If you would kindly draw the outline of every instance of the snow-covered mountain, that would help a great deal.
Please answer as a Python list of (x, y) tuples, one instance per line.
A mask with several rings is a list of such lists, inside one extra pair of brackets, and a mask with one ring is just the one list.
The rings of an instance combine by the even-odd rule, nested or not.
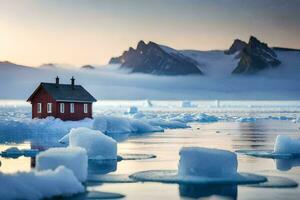
[[(290, 51), (290, 49), (284, 48), (277, 48), (273, 49), (253, 36), (251, 36), (248, 43), (238, 39), (235, 40), (228, 50), (222, 51), (206, 51), (184, 50), (176, 50), (167, 46), (157, 44), (150, 41), (147, 45), (142, 41), (139, 42), (135, 50), (131, 47), (120, 56), (111, 58), (109, 64), (119, 64), (121, 68), (129, 69), (129, 72), (134, 73), (143, 73), (161, 75), (175, 75), (198, 74), (217, 76), (221, 73), (226, 73), (223, 75), (234, 74), (251, 74), (258, 73), (264, 70), (280, 66), (282, 62), (278, 57), (277, 52)], [(217, 67), (219, 70), (212, 73), (213, 69), (209, 69)]]
[(265, 43), (260, 42), (257, 38), (251, 36), (248, 43), (241, 51), (240, 54), (240, 60), (238, 64), (238, 65), (233, 72), (233, 74), (253, 74), (265, 69), (279, 66), (281, 63), (279, 59), (277, 58), (277, 54)]
[(197, 62), (190, 58), (171, 48), (165, 46), (159, 45), (151, 41), (147, 44), (142, 41), (141, 40), (138, 44), (136, 49), (131, 48), (127, 51), (124, 52), (121, 56), (112, 58), (109, 63), (112, 64), (120, 64), (121, 68), (128, 69), (132, 73), (143, 73), (159, 75), (179, 75), (198, 74), (202, 74)]
[(54, 82), (56, 76), (60, 77), (62, 83), (70, 83), (70, 77), (75, 76), (75, 84), (81, 84), (98, 99), (176, 99), (184, 100), (201, 99), (246, 99), (283, 100), (300, 99), (300, 51), (296, 50), (276, 47), (271, 49), (276, 55), (281, 64), (275, 68), (269, 67), (250, 76), (246, 74), (233, 75), (232, 73), (236, 68), (242, 58), (241, 53), (242, 50), (238, 50), (231, 54), (225, 54), (222, 50), (208, 51), (186, 50), (176, 50), (159, 44), (159, 47), (164, 54), (173, 55), (172, 59), (180, 57), (197, 63), (197, 67), (201, 70), (202, 74), (197, 76), (193, 74), (187, 75), (167, 76), (142, 73), (128, 73), (128, 68), (122, 68), (120, 64), (113, 64), (102, 66), (97, 66), (93, 69), (85, 70), (79, 67), (63, 66), (55, 63), (55, 67), (32, 67), (14, 64), (9, 62), (0, 62), (0, 99), (26, 99), (40, 82)]

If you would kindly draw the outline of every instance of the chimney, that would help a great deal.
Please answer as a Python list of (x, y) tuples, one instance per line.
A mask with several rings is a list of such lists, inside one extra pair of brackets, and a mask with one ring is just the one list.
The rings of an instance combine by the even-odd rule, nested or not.
[(72, 75), (71, 82), (72, 87), (74, 90), (75, 80), (73, 76)]
[(57, 75), (56, 80), (56, 87), (60, 86), (59, 85), (59, 77)]

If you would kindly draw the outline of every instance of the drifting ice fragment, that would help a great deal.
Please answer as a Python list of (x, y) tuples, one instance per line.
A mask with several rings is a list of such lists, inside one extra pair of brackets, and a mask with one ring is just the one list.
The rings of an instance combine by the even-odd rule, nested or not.
[(242, 150), (236, 151), (236, 152), (245, 154), (251, 156), (267, 158), (280, 159), (287, 159), (285, 160), (291, 159), (300, 158), (300, 139), (292, 139), (288, 136), (278, 135), (275, 142), (274, 148), (273, 152), (272, 150)]
[(188, 108), (193, 107), (191, 102), (189, 101), (184, 101), (181, 103), (181, 107), (184, 108)]
[(89, 159), (110, 160), (116, 160), (117, 158), (117, 143), (115, 140), (99, 131), (90, 129), (88, 128), (80, 127), (82, 128), (71, 129), (70, 133), (68, 134), (69, 136), (69, 146), (72, 147), (80, 147), (84, 148), (87, 152), (88, 157)]
[(278, 135), (276, 139), (274, 148), (274, 152), (278, 153), (291, 154), (299, 154), (300, 156), (300, 139), (291, 139), (290, 137), (281, 135)]
[(12, 174), (4, 174), (0, 172), (0, 193), (1, 199), (11, 200), (14, 199), (22, 199), (27, 200), (38, 199), (42, 199), (60, 195), (65, 196), (69, 196), (73, 194), (84, 192), (84, 187), (77, 179), (74, 175), (72, 171), (68, 169), (63, 166), (60, 166), (53, 171), (49, 170), (38, 172), (39, 171), (23, 172), (19, 172)]
[(180, 150), (180, 157), (178, 173), (181, 176), (193, 176), (216, 177), (229, 177), (237, 175), (237, 157), (235, 153), (225, 150), (211, 149), (196, 147), (185, 147)]
[(151, 125), (145, 121), (134, 119), (124, 118), (120, 117), (106, 116), (95, 117), (93, 125), (93, 129), (98, 130), (106, 134), (130, 133), (138, 133), (153, 132), (157, 132), (162, 131), (164, 130), (160, 127)]
[(51, 169), (53, 170), (62, 165), (72, 170), (77, 179), (82, 182), (86, 180), (87, 174), (87, 154), (85, 149), (78, 147), (69, 147), (67, 148), (51, 148), (45, 151), (38, 154), (36, 158), (36, 169), (40, 171), (43, 170)]
[(128, 108), (127, 113), (130, 114), (134, 114), (138, 113), (138, 108), (134, 106), (132, 106)]
[(228, 151), (224, 150), (212, 149), (196, 147), (187, 147), (180, 150), (180, 156), (179, 167), (178, 171), (172, 170), (154, 170), (139, 172), (132, 175), (130, 177), (137, 180), (142, 181), (149, 181), (158, 182), (186, 184), (247, 184), (258, 183), (267, 181), (266, 177), (247, 173), (237, 173), (237, 158), (235, 153)]
[(198, 121), (201, 122), (215, 122), (219, 121), (219, 118), (215, 116), (211, 115), (208, 115), (203, 113), (198, 116)]

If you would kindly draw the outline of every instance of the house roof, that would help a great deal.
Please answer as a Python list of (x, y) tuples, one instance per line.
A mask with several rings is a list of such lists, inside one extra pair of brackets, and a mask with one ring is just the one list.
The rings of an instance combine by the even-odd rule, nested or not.
[(39, 86), (28, 99), (27, 101), (31, 101), (40, 88), (41, 88), (45, 89), (48, 94), (53, 97), (56, 101), (75, 102), (96, 102), (97, 100), (86, 90), (80, 85), (76, 85), (72, 86), (71, 84), (59, 84), (57, 87), (56, 83), (44, 83), (42, 82)]

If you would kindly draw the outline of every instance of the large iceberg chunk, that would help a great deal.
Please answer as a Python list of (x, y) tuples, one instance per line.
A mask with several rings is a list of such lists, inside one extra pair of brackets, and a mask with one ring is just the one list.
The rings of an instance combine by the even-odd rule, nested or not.
[(138, 108), (136, 106), (133, 106), (129, 107), (126, 113), (130, 114), (134, 114), (138, 113)]
[(287, 136), (279, 135), (278, 135), (276, 139), (274, 147), (274, 151), (275, 153), (292, 154), (300, 154), (300, 139), (293, 139)]
[(48, 198), (60, 195), (67, 196), (78, 193), (84, 192), (84, 187), (77, 179), (74, 175), (72, 171), (68, 169), (63, 166), (61, 166), (52, 171), (53, 170), (39, 171), (23, 172), (19, 172), (12, 174), (4, 174), (0, 172), (0, 193), (1, 199), (10, 200), (15, 199), (34, 200)]
[(198, 117), (198, 121), (201, 122), (207, 122), (207, 123), (211, 122), (215, 122), (219, 121), (219, 118), (215, 116), (211, 115), (208, 115), (204, 113), (201, 113)]
[(62, 165), (72, 170), (77, 179), (82, 182), (86, 180), (87, 174), (87, 162), (88, 160), (86, 150), (80, 147), (70, 147), (66, 148), (51, 148), (45, 151), (38, 154), (36, 158), (36, 169), (40, 171), (50, 169), (55, 170), (58, 166)]
[(117, 159), (117, 143), (115, 140), (99, 131), (90, 129), (88, 128), (83, 127), (79, 128), (71, 129), (70, 133), (68, 134), (69, 138), (69, 146), (72, 147), (80, 147), (84, 148), (87, 152), (88, 158), (91, 159), (108, 159), (113, 160)]
[(229, 151), (216, 149), (212, 149), (197, 147), (185, 147), (180, 150), (180, 157), (178, 173), (179, 176), (194, 176), (211, 177), (218, 178), (235, 176), (237, 173), (237, 168), (238, 164), (237, 161), (237, 157), (235, 153)]
[(99, 117), (94, 118), (93, 129), (98, 130), (99, 130), (104, 133), (112, 134), (127, 133), (137, 133), (154, 132), (163, 131), (162, 127), (153, 126), (148, 123), (141, 120), (125, 118), (120, 117), (106, 116), (99, 116)]

